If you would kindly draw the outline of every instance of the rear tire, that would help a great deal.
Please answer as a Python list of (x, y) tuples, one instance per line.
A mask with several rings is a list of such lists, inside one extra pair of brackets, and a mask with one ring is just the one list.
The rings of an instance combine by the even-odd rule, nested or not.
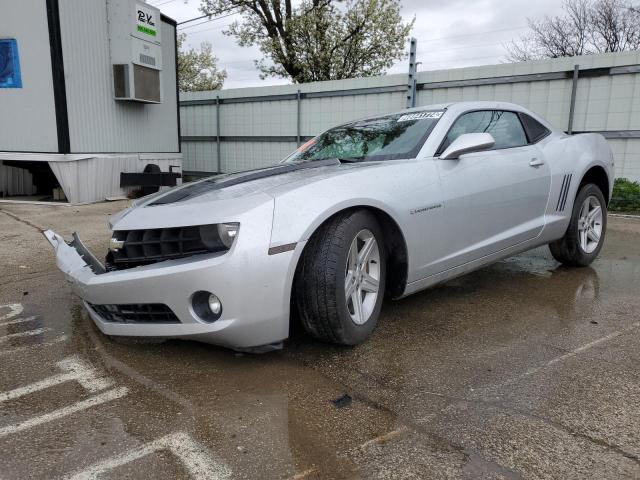
[(565, 265), (581, 267), (588, 266), (596, 259), (604, 243), (607, 223), (607, 210), (605, 198), (597, 185), (589, 183), (581, 186), (575, 200), (570, 223), (564, 237), (548, 245), (554, 258)]
[(296, 300), (300, 319), (306, 331), (319, 340), (346, 345), (355, 345), (364, 341), (376, 326), (384, 296), (386, 272), (386, 252), (381, 228), (374, 215), (365, 210), (355, 210), (335, 217), (313, 234), (304, 251), (296, 277)]

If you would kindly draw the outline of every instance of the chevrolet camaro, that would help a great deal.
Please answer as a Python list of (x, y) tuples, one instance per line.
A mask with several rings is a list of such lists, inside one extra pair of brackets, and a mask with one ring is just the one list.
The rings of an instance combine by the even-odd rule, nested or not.
[(144, 197), (110, 219), (112, 236), (105, 262), (99, 261), (76, 236), (69, 242), (50, 230), (43, 233), (56, 251), (57, 262), (101, 332), (114, 336), (194, 339), (249, 352), (280, 348), (289, 334), (291, 320), (300, 321), (308, 333), (323, 341), (352, 345), (365, 341), (377, 324), (384, 296), (395, 300), (513, 255), (548, 243), (554, 259), (569, 266), (586, 266), (596, 258), (603, 245), (614, 175), (612, 150), (599, 134), (567, 135), (531, 111), (515, 104), (495, 102), (461, 102), (422, 107), (345, 123), (316, 136), (275, 166), (246, 172), (218, 175)]

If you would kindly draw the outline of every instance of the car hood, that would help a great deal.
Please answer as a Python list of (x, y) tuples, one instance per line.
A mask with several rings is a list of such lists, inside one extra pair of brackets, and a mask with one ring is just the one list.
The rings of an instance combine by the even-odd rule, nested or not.
[(381, 165), (381, 162), (349, 163), (341, 163), (336, 160), (319, 162), (318, 165), (306, 165), (302, 168), (282, 169), (280, 165), (274, 167), (233, 174), (218, 175), (177, 187), (142, 198), (133, 203), (132, 207), (112, 217), (108, 225), (114, 230), (122, 230), (152, 228), (161, 228), (236, 221), (241, 214), (267, 202), (273, 203), (275, 196), (293, 189), (328, 178), (357, 170)]

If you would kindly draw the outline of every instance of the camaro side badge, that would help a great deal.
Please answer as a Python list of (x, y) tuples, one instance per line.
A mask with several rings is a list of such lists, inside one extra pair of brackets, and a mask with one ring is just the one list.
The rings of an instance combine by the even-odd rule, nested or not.
[(410, 212), (411, 215), (422, 213), (436, 209), (441, 208), (443, 204), (434, 204), (436, 205), (432, 205), (414, 209), (411, 209)]

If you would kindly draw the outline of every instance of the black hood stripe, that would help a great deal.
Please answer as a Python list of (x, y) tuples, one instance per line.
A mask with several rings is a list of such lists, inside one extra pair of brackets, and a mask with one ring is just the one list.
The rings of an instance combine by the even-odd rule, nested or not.
[(325, 159), (327, 160), (312, 161), (303, 163), (278, 165), (264, 169), (254, 170), (229, 178), (229, 175), (215, 176), (205, 180), (191, 184), (173, 191), (146, 205), (151, 206), (170, 204), (191, 199), (204, 194), (224, 188), (260, 179), (266, 178), (300, 170), (330, 166), (340, 165), (342, 163), (337, 159)]

